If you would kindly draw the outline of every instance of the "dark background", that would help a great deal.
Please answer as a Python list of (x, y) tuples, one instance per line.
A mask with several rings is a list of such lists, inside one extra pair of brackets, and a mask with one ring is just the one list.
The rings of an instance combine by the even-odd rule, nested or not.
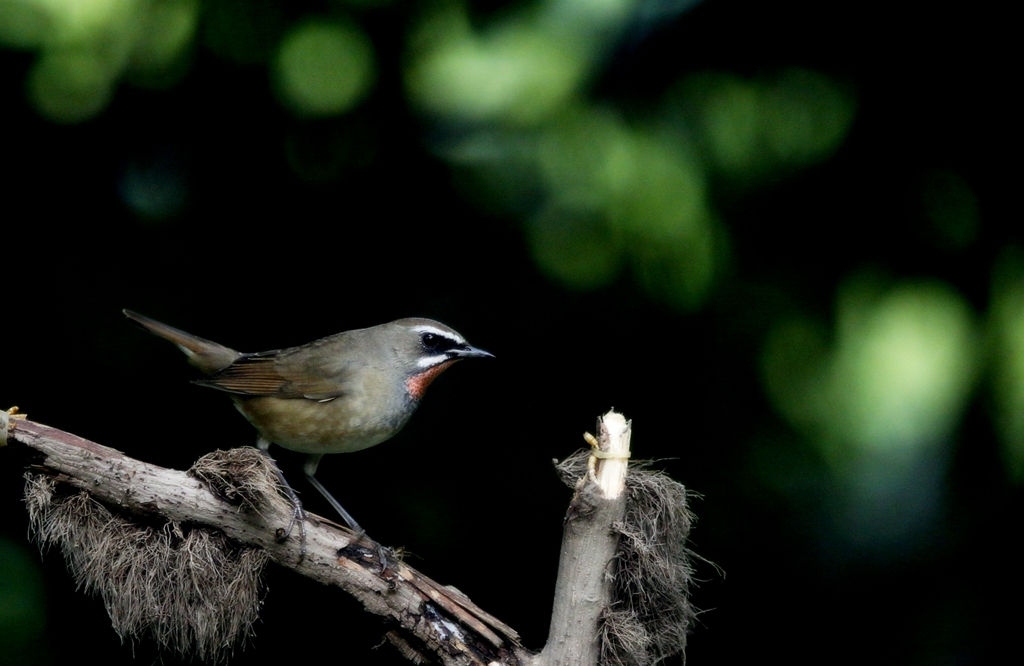
[[(318, 476), (379, 542), (408, 549), (410, 563), (442, 583), (452, 584), (521, 632), (528, 648), (545, 642), (563, 513), (569, 496), (550, 464), (582, 445), (581, 433), (611, 406), (634, 420), (633, 449), (699, 494), (691, 548), (725, 572), (699, 562), (694, 602), (702, 611), (686, 652), (690, 664), (741, 663), (772, 657), (790, 663), (993, 664), (1019, 629), (1021, 477), (998, 427), (1000, 376), (993, 285), (1023, 239), (1008, 189), (1018, 179), (1016, 113), (1011, 121), (1008, 19), (995, 3), (855, 5), (725, 0), (640, 5), (594, 53), (574, 104), (609, 109), (632, 128), (674, 121), (679, 134), (696, 133), (701, 110), (666, 114), (672, 95), (724, 77), (769, 89), (788, 72), (814, 72), (853, 110), (838, 142), (804, 160), (752, 157), (730, 172), (705, 166), (716, 247), (709, 286), (679, 296), (646, 278), (642, 257), (591, 284), (544, 268), (531, 233), (550, 193), (527, 178), (507, 185), (508, 162), (478, 168), (451, 157), (461, 137), (488, 132), (530, 140), (548, 121), (455, 120), (421, 106), (404, 85), (416, 26), (430, 8), (412, 3), (236, 3), (222, 0), (201, 3), (195, 37), (163, 81), (123, 74), (103, 108), (74, 122), (47, 114), (26, 91), (45, 47), (10, 43), (0, 54), (5, 172), (2, 236), (5, 297), (0, 405), (156, 464), (184, 469), (209, 449), (251, 444), (255, 433), (220, 394), (188, 384), (195, 376), (176, 349), (132, 326), (119, 312), (126, 307), (241, 350), (259, 352), (405, 316), (431, 316), (454, 327), (497, 360), (460, 364), (440, 379), (404, 432), (379, 448), (323, 460)], [(866, 271), (884, 286), (938, 284), (968, 309), (978, 350), (967, 390), (942, 438), (924, 527), (873, 541), (871, 517), (843, 498), (843, 483), (817, 441), (828, 437), (790, 417), (765, 388), (766, 341), (779, 322), (797, 314), (831, 332), (843, 286)], [(98, 657), (109, 663), (179, 663), (146, 644), (121, 645), (99, 600), (78, 594), (57, 551), (40, 556), (28, 539), (21, 499), (21, 460), (1, 451), (0, 638), (4, 663), (51, 664)], [(234, 665), (302, 658), (362, 664), (404, 663), (380, 641), (385, 627), (330, 590), (270, 566), (262, 622)], [(287, 109), (270, 85), (270, 53), (289, 28), (308, 15), (338, 17), (360, 26), (373, 44), (377, 79), (348, 111), (314, 117)], [(472, 26), (483, 31), (524, 10), (517, 3), (472, 3)], [(328, 512), (298, 473), (302, 457), (274, 449), (313, 512)], [(150, 208), (131, 202), (137, 188), (148, 188)], [(244, 46), (224, 47), (224, 25)], [(968, 211), (947, 225), (946, 211)]]

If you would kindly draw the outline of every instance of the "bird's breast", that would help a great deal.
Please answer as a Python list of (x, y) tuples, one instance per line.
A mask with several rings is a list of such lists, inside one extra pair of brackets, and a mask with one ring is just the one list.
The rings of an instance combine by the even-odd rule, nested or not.
[(351, 452), (371, 447), (387, 440), (399, 432), (415, 410), (416, 403), (407, 399), (371, 399), (365, 395), (347, 395), (323, 402), (306, 399), (287, 399), (264, 396), (235, 396), (236, 407), (260, 432), (269, 441), (294, 451), (317, 454)]

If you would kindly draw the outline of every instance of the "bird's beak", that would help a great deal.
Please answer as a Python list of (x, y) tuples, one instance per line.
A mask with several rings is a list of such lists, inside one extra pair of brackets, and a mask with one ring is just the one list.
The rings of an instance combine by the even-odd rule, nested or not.
[(452, 358), (460, 359), (465, 358), (494, 358), (494, 355), (483, 350), (467, 345), (452, 349), (448, 352)]

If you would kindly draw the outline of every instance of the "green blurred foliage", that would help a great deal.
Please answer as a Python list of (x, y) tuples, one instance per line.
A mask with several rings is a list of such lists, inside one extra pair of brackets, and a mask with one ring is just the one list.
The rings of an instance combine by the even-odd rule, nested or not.
[(799, 68), (786, 68), (770, 75), (747, 79), (730, 73), (704, 72), (682, 80), (674, 92), (675, 104), (692, 110), (693, 131), (698, 136), (706, 161), (725, 177), (745, 181), (756, 181), (775, 176), (779, 170), (790, 173), (826, 159), (841, 146), (855, 117), (855, 100), (852, 92), (820, 72)]
[(961, 421), (979, 369), (982, 337), (964, 298), (944, 283), (928, 282), (886, 285), (868, 276), (854, 276), (839, 288), (834, 329), (829, 335), (821, 325), (799, 319), (777, 321), (765, 342), (764, 382), (778, 410), (803, 432), (816, 447), (837, 482), (838, 498), (844, 506), (840, 530), (845, 540), (871, 550), (906, 549), (925, 533), (932, 531), (941, 514), (943, 479), (947, 473), (955, 431)]
[(855, 106), (851, 93), (825, 75), (805, 69), (790, 68), (750, 82), (726, 74), (704, 73), (681, 79), (656, 110), (638, 122), (629, 122), (581, 94), (605, 53), (610, 36), (621, 33), (635, 17), (635, 4), (543, 3), (474, 30), (463, 9), (431, 14), (414, 37), (406, 78), (411, 99), (440, 124), (457, 124), (466, 129), (455, 145), (445, 146), (446, 156), (495, 189), (504, 189), (511, 202), (530, 196), (539, 183), (546, 202), (529, 218), (526, 227), (536, 262), (547, 275), (574, 289), (590, 290), (610, 284), (626, 267), (651, 298), (686, 311), (700, 307), (728, 262), (727, 243), (707, 191), (707, 179), (721, 177), (756, 182), (781, 171), (792, 172), (824, 160), (840, 146), (854, 118)]
[(479, 32), (473, 29), (464, 8), (439, 12), (424, 21), (413, 38), (413, 48), (406, 74), (410, 98), (428, 113), (460, 121), (487, 123), (491, 122), (529, 125), (540, 121), (564, 107), (579, 85), (585, 72), (586, 57), (575, 48), (575, 40), (526, 17), (505, 21)]
[(576, 289), (591, 289), (610, 284), (624, 267), (630, 266), (636, 278), (651, 296), (685, 309), (698, 306), (709, 289), (715, 269), (714, 223), (706, 196), (702, 167), (683, 146), (663, 132), (633, 128), (609, 112), (582, 108), (554, 120), (538, 138), (535, 159), (539, 182), (544, 185), (548, 200), (526, 227), (537, 262), (543, 272)]
[[(403, 73), (410, 102), (438, 124), (471, 127), (459, 141), (465, 146), (500, 130), (505, 132), (488, 157), (467, 159), (464, 147), (448, 146), (448, 157), (487, 181), (497, 172), (519, 171), (521, 181), (497, 183), (514, 199), (528, 194), (514, 189), (542, 184), (546, 202), (523, 221), (538, 265), (547, 275), (574, 289), (591, 290), (611, 283), (625, 267), (652, 298), (687, 311), (701, 306), (727, 261), (726, 240), (706, 190), (710, 176), (755, 181), (782, 170), (791, 172), (824, 160), (840, 146), (854, 116), (853, 97), (826, 75), (799, 67), (748, 80), (727, 73), (705, 72), (680, 79), (657, 110), (641, 122), (627, 122), (583, 94), (613, 42), (643, 10), (641, 2), (544, 2), (506, 13), (482, 25), (471, 21), (467, 7), (457, 3), (426, 11), (413, 25)], [(40, 54), (29, 76), (30, 97), (41, 114), (56, 122), (77, 123), (97, 117), (108, 106), (121, 79), (170, 83), (198, 33), (199, 4), (194, 0), (54, 2), (4, 0), (14, 8), (1, 33), (8, 44), (37, 49)], [(203, 6), (203, 43), (218, 56), (240, 63), (266, 65), (279, 102), (302, 118), (329, 117), (351, 112), (369, 94), (377, 66), (371, 42), (355, 19), (304, 14), (290, 21), (279, 3), (214, 0)]]
[(796, 423), (820, 435), (826, 457), (834, 462), (839, 473), (847, 467), (849, 457), (877, 450), (891, 451), (897, 456), (914, 456), (919, 449), (948, 442), (966, 404), (977, 370), (981, 340), (971, 313), (961, 296), (947, 285), (935, 283), (906, 284), (885, 288), (864, 277), (853, 277), (839, 289), (833, 344), (827, 345), (811, 325), (783, 321), (776, 324), (765, 346), (765, 381), (779, 409)]
[(3, 0), (0, 4), (0, 42), (19, 48), (36, 50), (38, 56), (28, 78), (28, 94), (37, 111), (46, 118), (57, 123), (80, 123), (94, 118), (108, 106), (120, 79), (127, 77), (142, 85), (165, 86), (176, 83), (184, 72), (182, 61), (186, 59), (197, 27), (199, 7), (198, 0)]

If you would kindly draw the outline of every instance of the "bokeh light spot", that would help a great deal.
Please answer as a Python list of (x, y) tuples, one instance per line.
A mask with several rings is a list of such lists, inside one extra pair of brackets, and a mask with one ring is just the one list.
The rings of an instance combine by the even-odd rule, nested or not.
[(672, 97), (672, 103), (682, 108), (693, 109), (693, 117), (701, 144), (712, 164), (725, 175), (746, 180), (754, 180), (773, 177), (779, 168), (799, 168), (825, 159), (839, 147), (847, 135), (856, 111), (855, 98), (839, 84), (821, 73), (792, 67), (774, 75), (748, 79), (729, 73), (703, 73), (691, 76), (681, 84)]
[(373, 50), (367, 36), (355, 26), (323, 20), (309, 20), (298, 24), (286, 35), (279, 48), (275, 64), (277, 91), (283, 103), (301, 115), (312, 116), (324, 116), (340, 114), (354, 107), (365, 95), (371, 86), (375, 71)]
[[(536, 162), (550, 201), (542, 213), (530, 222), (535, 257), (545, 272), (578, 289), (606, 285), (625, 258), (642, 288), (659, 301), (687, 310), (700, 304), (710, 288), (718, 258), (717, 239), (706, 194), (702, 167), (683, 143), (644, 128), (632, 128), (609, 111), (581, 107), (564, 114), (548, 125), (537, 143)], [(579, 257), (593, 257), (593, 270), (583, 272)], [(566, 238), (569, 233), (580, 236), (569, 242)]]
[(859, 284), (853, 283), (840, 300), (837, 347), (832, 379), (839, 395), (845, 395), (845, 434), (853, 444), (864, 449), (918, 449), (948, 438), (972, 384), (978, 350), (969, 310), (961, 297), (949, 288), (936, 284), (904, 284), (874, 301)]
[(585, 71), (585, 60), (561, 35), (521, 22), (510, 21), (481, 36), (472, 31), (463, 13), (451, 12), (436, 17), (421, 29), (420, 44), (406, 73), (407, 85), (411, 98), (428, 112), (475, 121), (502, 120), (531, 123), (547, 117), (562, 107), (576, 89)]
[(105, 62), (89, 50), (67, 50), (46, 53), (35, 63), (29, 75), (28, 86), (30, 99), (40, 114), (50, 120), (61, 124), (73, 124), (91, 119), (105, 108), (112, 93), (112, 82)]
[(855, 108), (852, 98), (833, 81), (821, 73), (805, 69), (794, 68), (783, 71), (776, 79), (763, 83), (760, 92), (766, 142), (774, 160), (782, 164), (800, 166), (816, 162), (829, 155), (841, 145), (853, 120)]
[(835, 479), (839, 498), (836, 528), (847, 541), (874, 552), (895, 553), (933, 528), (943, 506), (943, 482), (950, 459), (950, 446), (978, 370), (981, 342), (970, 310), (962, 296), (945, 284), (934, 282), (904, 283), (885, 289), (869, 278), (858, 277), (847, 280), (839, 292), (835, 330), (830, 345), (818, 327), (787, 319), (776, 324), (765, 346), (765, 384), (777, 408), (817, 447)]

